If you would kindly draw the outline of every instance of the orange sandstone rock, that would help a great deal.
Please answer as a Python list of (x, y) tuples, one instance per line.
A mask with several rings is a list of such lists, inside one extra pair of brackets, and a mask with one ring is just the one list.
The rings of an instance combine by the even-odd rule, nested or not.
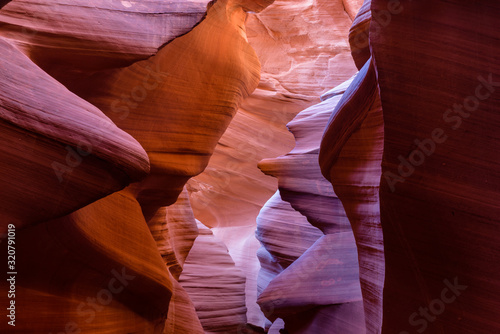
[[(155, 228), (163, 223), (160, 209), (175, 202), (186, 181), (204, 169), (216, 144), (242, 101), (258, 84), (260, 67), (255, 53), (245, 40), (244, 23), (246, 15), (241, 3), (234, 1), (219, 1), (209, 8), (206, 18), (189, 33), (172, 41), (160, 49), (156, 55), (137, 62), (139, 56), (132, 51), (122, 58), (135, 63), (123, 68), (111, 69), (126, 64), (119, 61), (106, 63), (120, 47), (91, 52), (90, 64), (83, 64), (81, 56), (59, 67), (46, 48), (57, 44), (56, 29), (50, 24), (40, 25), (36, 18), (31, 20), (21, 16), (13, 3), (2, 8), (2, 19), (10, 22), (3, 25), (2, 36), (9, 38), (59, 81), (76, 83), (69, 87), (94, 106), (67, 92), (70, 98), (90, 110), (91, 118), (109, 120), (98, 112), (97, 106), (120, 128), (132, 135), (146, 151), (151, 162), (151, 171), (146, 179), (61, 218), (27, 228), (17, 236), (25, 252), (20, 255), (25, 275), (20, 285), (19, 304), (27, 304), (29, 292), (37, 296), (37, 303), (27, 307), (26, 316), (38, 312), (30, 321), (24, 321), (22, 330), (34, 333), (49, 330), (64, 331), (68, 323), (76, 323), (82, 331), (103, 332), (137, 332), (158, 333), (201, 332), (200, 322), (194, 318), (192, 328), (188, 324), (193, 309), (185, 294), (169, 273), (147, 224)], [(148, 161), (142, 150), (134, 149), (137, 143), (113, 125), (112, 130), (131, 145), (108, 159), (130, 174), (130, 179), (136, 181), (147, 172)], [(187, 250), (180, 243), (189, 243), (190, 236), (178, 238), (174, 235), (171, 248), (178, 251), (171, 267), (177, 276)], [(94, 296), (102, 302), (93, 318), (86, 319), (80, 305)], [(44, 41), (32, 47), (21, 29), (28, 20), (38, 29), (32, 38)], [(235, 295), (239, 306), (237, 323), (245, 323), (244, 291)], [(96, 32), (81, 37), (84, 46), (80, 50), (96, 49)], [(116, 285), (109, 286), (122, 271), (129, 273), (131, 282), (125, 281), (119, 294)], [(128, 181), (125, 174), (100, 196), (119, 189)], [(99, 158), (107, 158), (106, 153), (115, 138), (111, 136), (99, 152)], [(74, 123), (89, 135), (98, 130), (91, 124)], [(62, 49), (74, 49), (68, 39), (62, 38)], [(72, 36), (81, 34), (69, 23), (67, 33)], [(44, 250), (37, 259), (30, 257), (33, 249)], [(56, 2), (53, 13), (65, 7)], [(178, 301), (169, 315), (169, 303)], [(89, 11), (82, 9), (83, 17), (89, 17)], [(26, 58), (26, 66), (37, 67)], [(37, 328), (32, 325), (50, 319)], [(244, 279), (237, 282), (244, 290)], [(86, 173), (93, 169), (83, 166)], [(97, 187), (104, 184), (96, 179)], [(19, 101), (28, 101), (24, 95)], [(181, 317), (175, 315), (185, 311)]]
[(78, 97), (34, 64), (7, 40), (0, 38), (0, 48), (3, 56), (0, 60), (0, 76), (2, 77), (0, 93), (0, 119), (4, 144), (0, 149), (0, 167), (2, 171), (0, 178), (1, 193), (0, 225), (3, 233), (6, 229), (6, 224), (15, 223), (17, 228), (65, 215), (115, 191), (122, 189), (130, 183), (142, 179), (149, 171), (149, 162), (146, 153), (136, 140), (120, 129), (96, 107)]

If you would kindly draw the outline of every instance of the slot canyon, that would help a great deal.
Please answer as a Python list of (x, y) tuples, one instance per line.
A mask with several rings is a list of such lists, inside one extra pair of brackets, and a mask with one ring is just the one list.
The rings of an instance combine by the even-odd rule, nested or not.
[(500, 333), (500, 174), (500, 2), (490, 0), (44, 0), (0, 0), (0, 246), (2, 262), (0, 333), (65, 334), (493, 334)]

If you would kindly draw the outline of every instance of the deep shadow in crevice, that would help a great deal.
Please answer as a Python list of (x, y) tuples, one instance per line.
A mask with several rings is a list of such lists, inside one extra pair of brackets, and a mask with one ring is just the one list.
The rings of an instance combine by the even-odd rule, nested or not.
[(0, 0), (0, 9), (1, 9), (7, 4), (12, 1), (10, 0)]
[[(174, 40), (179, 38), (189, 33), (195, 28), (202, 22), (206, 19), (208, 12), (213, 5), (218, 1), (216, 0), (211, 0), (207, 5), (207, 9), (205, 13), (201, 19), (188, 31), (177, 36), (169, 40), (164, 43), (158, 48), (157, 53), (163, 48)], [(151, 57), (154, 56), (153, 54)]]

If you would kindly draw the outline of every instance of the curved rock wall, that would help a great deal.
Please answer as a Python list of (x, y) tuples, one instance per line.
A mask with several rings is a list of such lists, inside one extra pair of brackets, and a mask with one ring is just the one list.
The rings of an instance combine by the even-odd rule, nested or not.
[[(360, 271), (368, 330), (373, 333), (488, 333), (497, 331), (498, 326), (490, 310), (499, 308), (490, 295), (498, 286), (494, 279), (485, 282), (479, 277), (496, 277), (495, 269), (482, 260), (496, 258), (497, 254), (493, 249), (495, 230), (493, 222), (499, 205), (488, 200), (496, 197), (497, 180), (492, 168), (497, 163), (495, 157), (485, 151), (496, 144), (495, 115), (498, 63), (491, 48), (499, 10), (499, 5), (458, 2), (400, 2), (374, 0), (366, 1), (351, 30), (350, 39), (354, 58), (358, 66), (366, 62), (348, 97), (339, 104), (336, 117), (331, 119), (322, 142), (320, 158), (323, 173), (332, 183), (348, 214), (356, 237), (360, 259)], [(478, 200), (478, 194), (487, 194), (487, 199)], [(382, 298), (382, 283), (385, 266), (385, 279)], [(488, 310), (478, 306), (489, 304)], [(446, 12), (446, 20), (439, 14)]]
[(81, 78), (95, 71), (128, 66), (134, 62), (148, 58), (157, 52), (159, 47), (179, 36), (188, 32), (199, 22), (206, 12), (206, 5), (210, 0), (167, 1), (151, 0), (138, 2), (128, 1), (78, 0), (74, 1), (60, 0), (47, 2), (43, 0), (30, 1), (20, 0), (12, 0), (0, 11), (0, 20), (2, 24), (0, 35), (16, 44), (23, 51), (37, 64), (58, 80), (74, 91), (79, 85)]
[(277, 183), (274, 178), (262, 174), (256, 166), (262, 159), (279, 156), (288, 152), (294, 147), (294, 139), (285, 126), (300, 111), (319, 102), (319, 96), (332, 87), (345, 81), (355, 73), (356, 69), (352, 60), (347, 35), (354, 16), (361, 1), (333, 1), (277, 0), (262, 12), (248, 17), (246, 24), (249, 44), (255, 49), (262, 66), (260, 83), (252, 95), (246, 99), (221, 139), (205, 172), (187, 182), (195, 216), (206, 225), (214, 228), (214, 232), (228, 247), (231, 255), (238, 266), (247, 273), (247, 295), (248, 321), (262, 327), (265, 320), (256, 303), (257, 272), (260, 268), (255, 254), (259, 246), (254, 236), (256, 219), (260, 209), (276, 191)]
[[(165, 209), (176, 201), (186, 181), (204, 169), (216, 144), (242, 101), (258, 85), (260, 65), (255, 53), (246, 40), (244, 23), (247, 10), (257, 11), (265, 5), (235, 1), (219, 1), (210, 5), (205, 19), (188, 33), (161, 47), (155, 55), (144, 56), (126, 52), (127, 45), (105, 47), (105, 40), (112, 41), (118, 15), (126, 15), (119, 11), (109, 16), (108, 34), (80, 28), (87, 16), (98, 22), (101, 13), (115, 10), (116, 3), (69, 9), (81, 14), (68, 18), (63, 15), (68, 6), (61, 2), (52, 3), (15, 1), (2, 8), (2, 46), (6, 37), (30, 56), (31, 60), (7, 44), (6, 48), (20, 60), (16, 62), (52, 86), (46, 87), (56, 102), (43, 104), (50, 94), (35, 102), (36, 95), (25, 94), (18, 97), (14, 85), (2, 101), (3, 118), (22, 122), (21, 126), (57, 140), (44, 151), (62, 153), (65, 144), (74, 145), (77, 138), (74, 132), (66, 136), (64, 129), (71, 125), (67, 118), (74, 122), (73, 128), (91, 137), (101, 139), (100, 146), (91, 146), (92, 156), (81, 158), (82, 164), (74, 167), (76, 172), (101, 172), (88, 180), (90, 193), (76, 193), (83, 198), (70, 202), (71, 197), (65, 198), (77, 211), (55, 220), (43, 221), (68, 212), (53, 213), (37, 225), (20, 230), (17, 235), (19, 270), (25, 274), (18, 282), (17, 303), (26, 307), (19, 316), (17, 330), (32, 333), (67, 330), (107, 333), (139, 332), (156, 333), (202, 333), (201, 326), (189, 297), (176, 281), (196, 233), (186, 195), (175, 205)], [(51, 50), (60, 46), (58, 56), (64, 55), (64, 48), (74, 52), (74, 37), (82, 43), (80, 58), (69, 57), (70, 65), (50, 58)], [(118, 59), (110, 65), (103, 58), (112, 58), (114, 52), (121, 53), (124, 59), (135, 61), (129, 67), (111, 69), (125, 64)], [(55, 19), (40, 21), (33, 6), (43, 6)], [(245, 323), (244, 290), (238, 295), (241, 306), (239, 324)], [(48, 74), (64, 82), (73, 82), (69, 87), (81, 97), (69, 92)], [(110, 164), (115, 179), (107, 180), (102, 172)], [(154, 2), (143, 10), (154, 16), (157, 9)], [(142, 178), (146, 178), (119, 192), (104, 196)], [(96, 51), (89, 53), (86, 64), (81, 58), (87, 48)], [(57, 101), (68, 104), (70, 113), (57, 106)], [(111, 130), (104, 139), (100, 138), (102, 128)], [(35, 119), (30, 123), (23, 120), (23, 113)], [(22, 80), (34, 80), (18, 71)], [(106, 161), (96, 165), (94, 155)], [(175, 16), (180, 10), (170, 1)], [(33, 64), (31, 59), (46, 70), (47, 74)], [(51, 161), (47, 159), (38, 164), (45, 167)], [(33, 108), (16, 107), (10, 101)], [(54, 126), (61, 129), (61, 135), (53, 130)], [(38, 252), (36, 259), (31, 256), (34, 249)], [(121, 146), (113, 144), (117, 139), (122, 141)], [(36, 167), (22, 163), (28, 170)], [(4, 70), (6, 78), (14, 77)], [(32, 323), (42, 323), (36, 329)], [(121, 2), (125, 7), (133, 3)], [(62, 96), (53, 96), (57, 90)], [(244, 278), (238, 286), (244, 287)], [(75, 101), (73, 106), (65, 100)]]
[[(15, 0), (0, 2), (0, 136), (4, 144), (0, 148), (0, 236), (4, 238), (10, 225), (16, 227), (16, 301), (16, 328), (2, 320), (1, 333), (266, 333), (488, 333), (498, 332), (496, 223), (498, 219), (498, 114), (500, 69), (497, 54), (500, 6), (492, 2), (361, 0), (256, 0), (120, 1)], [(13, 286), (3, 279), (0, 290), (7, 291)], [(2, 292), (2, 305), (10, 303)]]
[(199, 222), (198, 225), (200, 232), (187, 258), (179, 281), (193, 302), (205, 333), (236, 333), (246, 322), (245, 289), (245, 276), (235, 265), (229, 254), (226, 246), (213, 235), (212, 231)]
[[(368, 61), (346, 92), (343, 99), (339, 103), (325, 131), (320, 154), (320, 162), (326, 177), (331, 181), (335, 191), (341, 200), (351, 224), (356, 240), (360, 264), (360, 279), (363, 292), (367, 329), (369, 333), (376, 333), (380, 331), (381, 318), (381, 301), (384, 278), (384, 258), (382, 230), (380, 224), (379, 199), (378, 193), (380, 184), (383, 135), (383, 120), (373, 68)], [(355, 127), (345, 128), (345, 124), (357, 123)], [(341, 136), (346, 135), (350, 137), (345, 139)]]
[[(128, 183), (139, 180), (149, 172), (149, 162), (146, 153), (136, 140), (121, 130), (96, 107), (76, 96), (34, 64), (8, 41), (0, 37), (0, 47), (3, 56), (0, 62), (0, 74), (2, 78), (0, 96), (0, 117), (3, 130), (2, 135), (5, 144), (0, 148), (2, 173), (0, 179), (2, 189), (0, 214), (2, 233), (6, 231), (5, 223), (15, 223), (20, 227), (64, 215), (78, 208), (125, 187)], [(16, 180), (24, 180), (20, 185)]]
[[(494, 333), (499, 331), (498, 312), (500, 306), (496, 296), (500, 286), (497, 263), (500, 255), (497, 239), (498, 231), (500, 178), (498, 174), (499, 156), (499, 92), (500, 64), (497, 56), (500, 6), (497, 2), (470, 3), (463, 1), (442, 2), (421, 1), (403, 3), (397, 14), (392, 15), (389, 24), (371, 28), (370, 37), (380, 90), (385, 126), (380, 203), (385, 250), (386, 270), (383, 332), (476, 333)], [(372, 12), (386, 11), (389, 1), (373, 0)]]
[[(266, 159), (258, 165), (263, 171), (277, 177), (281, 196), (290, 203), (292, 207), (303, 215), (302, 229), (306, 219), (310, 224), (308, 230), (315, 226), (323, 232), (304, 252), (297, 248), (299, 257), (291, 258), (293, 262), (284, 266), (281, 253), (291, 252), (279, 249), (288, 247), (295, 249), (304, 235), (300, 234), (297, 241), (289, 238), (294, 229), (281, 221), (291, 221), (284, 213), (285, 206), (279, 202), (275, 195), (259, 216), (257, 233), (265, 250), (261, 252), (263, 289), (260, 294), (258, 301), (267, 318), (273, 321), (278, 317), (284, 320), (286, 330), (291, 333), (311, 333), (319, 330), (329, 333), (365, 333), (363, 305), (359, 280), (358, 261), (355, 240), (343, 207), (327, 180), (322, 177), (318, 157), (322, 132), (350, 81), (327, 92), (324, 101), (301, 112), (288, 126), (296, 139), (296, 146), (289, 154), (275, 159)], [(274, 234), (264, 233), (270, 229)]]

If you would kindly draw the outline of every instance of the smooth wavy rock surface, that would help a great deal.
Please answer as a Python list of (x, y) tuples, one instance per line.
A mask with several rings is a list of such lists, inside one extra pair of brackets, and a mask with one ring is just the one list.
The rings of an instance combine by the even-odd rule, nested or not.
[[(500, 178), (498, 173), (500, 134), (500, 63), (498, 59), (498, 39), (500, 8), (499, 2), (425, 1), (411, 2), (405, 1), (398, 15), (392, 15), (390, 23), (370, 33), (370, 40), (376, 67), (385, 124), (384, 150), (380, 196), (381, 218), (384, 236), (386, 268), (383, 332), (476, 333), (497, 333), (500, 329), (497, 315), (500, 305), (497, 295), (500, 289), (498, 231)], [(385, 10), (390, 1), (373, 0), (372, 11)]]
[[(306, 218), (292, 208), (290, 204), (282, 200), (278, 191), (266, 203), (259, 214), (257, 221), (256, 237), (262, 245), (258, 250), (257, 254), (260, 264), (260, 268), (257, 280), (257, 291), (259, 296), (264, 291), (272, 280), (295, 261), (324, 234), (316, 228), (309, 224)], [(273, 309), (264, 308), (263, 313), (271, 319), (273, 315)], [(266, 322), (265, 327), (271, 326), (271, 322)]]
[(74, 78), (91, 71), (127, 66), (136, 61), (148, 58), (157, 52), (159, 47), (177, 37), (190, 31), (201, 19), (205, 13), (208, 0), (164, 1), (155, 0), (137, 1), (78, 0), (74, 1), (62, 0), (51, 1), (39, 0), (32, 1), (22, 0), (12, 0), (0, 10), (1, 35), (11, 40), (29, 55), (32, 60), (61, 82), (70, 86), (75, 86)]
[[(351, 77), (356, 71), (350, 52), (347, 35), (354, 16), (361, 1), (334, 1), (278, 0), (260, 13), (247, 17), (246, 28), (249, 44), (255, 49), (262, 66), (261, 81), (252, 95), (244, 101), (219, 143), (205, 172), (195, 177), (188, 184), (192, 205), (196, 216), (208, 226), (219, 228), (213, 232), (228, 245), (231, 254), (237, 265), (247, 272), (248, 283), (254, 285), (247, 293), (248, 321), (262, 327), (265, 319), (255, 303), (256, 279), (258, 264), (255, 253), (259, 246), (254, 237), (256, 218), (262, 206), (276, 191), (277, 183), (274, 178), (264, 175), (255, 167), (262, 159), (280, 156), (290, 151), (294, 145), (293, 136), (287, 131), (286, 124), (291, 121), (298, 112), (321, 101), (318, 97), (326, 91)], [(222, 229), (230, 227), (227, 231)]]
[(312, 225), (318, 228), (325, 234), (330, 234), (350, 230), (350, 226), (341, 202), (333, 191), (330, 183), (322, 176), (318, 161), (319, 147), (322, 135), (322, 131), (325, 127), (333, 110), (339, 101), (347, 85), (343, 84), (340, 88), (326, 92), (331, 97), (320, 103), (308, 108), (301, 112), (287, 125), (296, 140), (296, 145), (288, 154), (274, 159), (267, 159), (260, 162), (258, 167), (265, 173), (277, 177), (281, 196), (285, 200), (289, 202), (293, 208), (305, 216)]
[[(110, 195), (64, 217), (28, 228), (19, 233), (18, 239), (24, 250), (19, 256), (24, 275), (21, 281), (17, 301), (24, 306), (32, 293), (35, 299), (20, 317), (20, 330), (31, 333), (79, 329), (83, 332), (115, 333), (134, 332), (156, 333), (201, 332), (200, 322), (195, 316), (193, 305), (168, 269), (177, 277), (189, 249), (195, 230), (189, 219), (185, 203), (181, 207), (163, 208), (176, 201), (186, 181), (204, 169), (216, 144), (242, 101), (258, 85), (260, 65), (255, 53), (246, 40), (244, 24), (247, 15), (244, 10), (259, 10), (265, 3), (218, 1), (209, 6), (206, 18), (191, 31), (167, 44), (154, 55), (124, 68), (107, 71), (101, 69), (117, 65), (101, 64), (90, 56), (86, 65), (80, 56), (76, 61), (77, 67), (67, 71), (65, 64), (52, 60), (44, 62), (43, 54), (22, 43), (26, 33), (21, 24), (2, 24), (2, 32), (50, 74), (62, 81), (66, 78), (75, 84), (70, 88), (104, 112), (119, 128), (111, 128), (124, 138), (123, 144), (130, 142), (140, 147), (129, 135), (135, 138), (147, 152), (152, 168), (147, 178), (120, 192)], [(215, 325), (230, 328), (245, 323), (245, 280), (232, 268), (232, 275), (239, 277), (235, 297), (221, 298), (221, 309), (236, 300), (235, 315)], [(58, 20), (74, 20), (66, 26), (56, 19), (48, 24), (75, 32), (73, 24), (80, 22), (82, 32), (89, 21), (59, 15)], [(98, 109), (68, 92), (70, 99), (96, 119), (103, 118)], [(56, 29), (48, 27), (48, 35), (38, 31), (31, 38), (41, 38), (47, 46), (57, 44)], [(90, 135), (100, 129), (91, 122), (85, 122), (84, 114), (81, 125), (76, 118), (75, 127)], [(114, 162), (126, 171), (133, 171), (137, 164), (124, 153), (122, 161)], [(142, 149), (138, 153), (125, 146), (119, 148), (130, 155), (137, 153), (146, 170), (149, 163)], [(85, 44), (85, 40), (100, 40), (94, 32), (91, 38), (82, 37), (82, 53), (99, 45), (93, 42)], [(184, 216), (183, 223), (168, 229), (168, 243), (165, 227), (177, 217)], [(133, 180), (138, 180), (146, 171), (136, 168)], [(96, 57), (109, 57), (108, 50), (104, 47)], [(36, 15), (26, 15), (23, 19), (37, 23)], [(65, 49), (72, 38), (60, 37)], [(23, 16), (31, 10), (19, 10), (13, 16)], [(54, 3), (51, 14), (59, 12), (58, 3)], [(25, 57), (27, 67), (38, 68)], [(10, 4), (2, 8), (2, 15), (11, 8)], [(151, 226), (157, 240), (153, 238), (147, 224)], [(30, 257), (34, 249), (38, 252), (37, 257)], [(47, 82), (58, 83), (47, 75)], [(63, 85), (54, 86), (64, 93)], [(40, 326), (33, 328), (32, 324), (41, 322)], [(102, 187), (104, 182), (93, 181)], [(85, 309), (93, 306), (95, 312)], [(125, 47), (118, 51), (126, 54)], [(25, 102), (26, 95), (18, 99)], [(92, 23), (100, 16), (95, 14)], [(187, 325), (192, 316), (192, 326)], [(166, 264), (160, 253), (166, 256)]]
[(334, 190), (341, 200), (351, 224), (356, 240), (360, 265), (360, 280), (364, 298), (365, 316), (368, 333), (379, 333), (382, 319), (382, 293), (384, 278), (384, 264), (383, 237), (380, 223), (379, 202), (378, 192), (380, 183), (384, 132), (382, 114), (373, 63), (369, 60), (343, 95), (328, 124), (322, 140), (319, 160), (323, 173), (332, 183)]
[[(326, 234), (290, 265), (281, 272), (274, 263), (280, 264), (280, 258), (274, 254), (273, 244), (258, 234), (267, 252), (260, 252), (263, 267), (261, 278), (262, 286), (268, 284), (261, 293), (258, 300), (267, 317), (272, 321), (278, 317), (283, 318), (287, 330), (292, 333), (305, 333), (321, 329), (330, 332), (365, 333), (363, 305), (359, 280), (358, 257), (355, 240), (345, 212), (331, 185), (321, 174), (318, 158), (322, 132), (349, 84), (356, 79), (352, 78), (348, 82), (328, 91), (323, 97), (324, 101), (300, 112), (288, 126), (296, 139), (296, 146), (290, 153), (276, 159), (268, 159), (260, 162), (259, 167), (265, 172), (277, 177), (281, 196), (310, 223)], [(276, 205), (270, 200), (261, 212), (258, 233), (262, 225), (262, 235), (268, 228), (277, 235), (273, 238), (287, 240), (291, 230), (277, 229), (281, 226), (287, 227), (282, 220), (291, 221), (282, 215)], [(280, 273), (273, 278), (275, 272)]]
[(88, 99), (105, 110), (120, 128), (124, 129), (137, 139), (148, 153), (151, 163), (151, 173), (135, 190), (147, 219), (161, 206), (173, 204), (187, 180), (203, 171), (220, 137), (236, 112), (239, 102), (257, 87), (260, 66), (255, 53), (245, 40), (243, 26), (245, 14), (241, 8), (219, 0), (210, 9), (206, 18), (189, 33), (170, 42), (154, 56), (104, 78), (105, 86)]
[(163, 334), (204, 334), (205, 332), (200, 321), (192, 300), (181, 284), (174, 280), (173, 283), (173, 291), (171, 300), (169, 306), (168, 316), (164, 328)]
[[(383, 122), (378, 89), (374, 75), (374, 68), (371, 62), (368, 40), (371, 17), (370, 1), (366, 0), (355, 19), (351, 28), (349, 36), (353, 58), (361, 71), (348, 88), (328, 124), (321, 146), (320, 161), (325, 177), (331, 181), (345, 208), (356, 238), (360, 267), (360, 280), (364, 304), (367, 333), (377, 333), (381, 332), (382, 314), (382, 298), (384, 279), (384, 260), (382, 231), (380, 222), (379, 191), (383, 145)], [(380, 24), (377, 20), (373, 24)]]
[[(371, 52), (369, 48), (369, 35), (370, 23), (372, 22), (371, 7), (371, 0), (365, 0), (358, 12), (352, 24), (349, 34), (349, 41), (352, 56), (357, 68), (361, 69), (371, 56)], [(375, 24), (379, 24), (375, 20)]]
[[(284, 318), (285, 326), (291, 333), (308, 333), (302, 328), (321, 328), (328, 333), (335, 333), (334, 329), (342, 328), (344, 333), (364, 333), (364, 319), (362, 309), (362, 301), (359, 280), (356, 246), (352, 232), (342, 232), (323, 236), (289, 267), (273, 279), (259, 297), (258, 302), (273, 321), (277, 317)], [(342, 312), (336, 313), (337, 309), (343, 310), (345, 305), (349, 305), (349, 313)], [(339, 307), (330, 308), (331, 304)], [(350, 320), (357, 320), (351, 324)], [(325, 318), (330, 320), (325, 322)]]
[[(114, 333), (130, 331), (141, 331), (159, 334), (163, 329), (173, 288), (171, 277), (144, 220), (140, 206), (135, 199), (126, 189), (91, 204), (67, 216), (17, 231), (16, 238), (16, 268), (21, 274), (17, 276), (16, 302), (19, 307), (16, 330), (22, 333), (47, 333), (51, 331), (60, 332), (71, 328), (85, 332)], [(2, 322), (0, 329), (4, 332), (8, 329), (6, 322)], [(6, 281), (0, 287), (7, 290)]]
[[(320, 305), (338, 304), (362, 300), (359, 286), (357, 264), (357, 256), (354, 239), (352, 232), (341, 232), (320, 237), (306, 252), (284, 271), (273, 280), (259, 297), (259, 302), (263, 308), (270, 309), (267, 303), (271, 303), (274, 308), (274, 315), (281, 317), (296, 313), (295, 309), (302, 310)], [(311, 282), (320, 283), (311, 288)]]
[(308, 223), (307, 218), (302, 215), (291, 207), (289, 203), (282, 200), (279, 191), (268, 201), (262, 209), (257, 219), (257, 224), (256, 237), (266, 250), (271, 254), (273, 258), (283, 269), (286, 268), (302, 255), (308, 249), (324, 234), (322, 232)]
[(190, 206), (187, 190), (183, 190), (176, 202), (168, 207), (160, 208), (152, 219), (148, 222), (148, 226), (157, 244), (158, 249), (166, 264), (174, 278), (178, 279), (182, 271), (182, 267), (189, 252), (198, 234), (198, 227)]
[(34, 64), (24, 55), (5, 39), (0, 38), (0, 48), (2, 55), (0, 62), (0, 119), (4, 144), (0, 150), (0, 167), (3, 172), (0, 178), (2, 191), (0, 216), (2, 228), (8, 223), (16, 223), (18, 228), (27, 224), (36, 223), (64, 215), (102, 197), (123, 188), (131, 182), (137, 181), (145, 176), (149, 170), (149, 162), (146, 153), (136, 140), (120, 129), (96, 107), (76, 96)]
[(236, 332), (238, 328), (246, 323), (245, 290), (245, 276), (235, 265), (229, 254), (226, 246), (214, 236), (210, 229), (198, 222), (199, 234), (185, 262), (183, 271), (180, 277), (180, 282), (193, 302), (202, 325), (206, 333), (228, 333)]

